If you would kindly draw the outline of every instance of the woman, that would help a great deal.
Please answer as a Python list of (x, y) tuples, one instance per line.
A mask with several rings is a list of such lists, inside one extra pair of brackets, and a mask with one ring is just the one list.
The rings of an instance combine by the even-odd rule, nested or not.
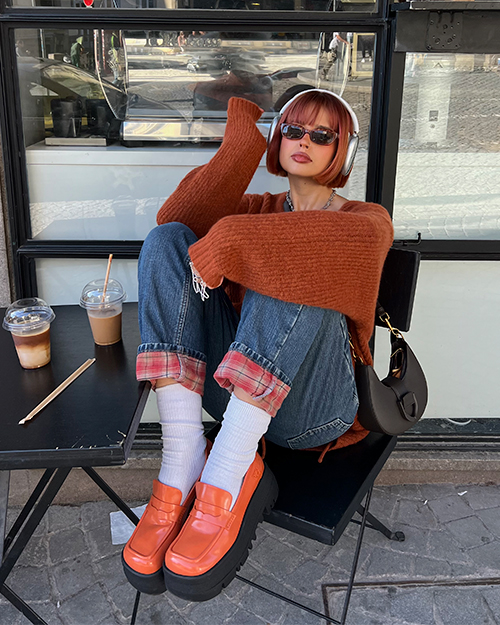
[[(234, 98), (229, 101), (227, 129), (222, 145), (210, 162), (188, 174), (158, 212), (158, 227), (147, 236), (139, 262), (139, 315), (142, 343), (138, 351), (137, 378), (155, 380), (163, 443), (161, 471), (144, 515), (123, 552), (124, 569), (130, 582), (142, 592), (159, 593), (166, 589), (188, 600), (208, 600), (231, 581), (246, 556), (258, 522), (277, 497), (276, 481), (256, 450), (261, 437), (294, 449), (339, 447), (359, 441), (366, 433), (355, 419), (358, 404), (349, 345), (349, 331), (355, 350), (371, 363), (368, 342), (373, 330), (375, 306), (382, 266), (393, 235), (390, 217), (382, 206), (346, 200), (335, 192), (347, 182), (357, 140), (357, 119), (348, 104), (330, 92), (314, 89), (300, 93), (284, 106), (270, 133), (267, 163), (269, 172), (289, 178), (289, 194), (244, 194), (267, 146), (255, 123), (263, 111), (250, 101)], [(222, 424), (210, 453), (204, 436), (201, 416), (202, 406)]]

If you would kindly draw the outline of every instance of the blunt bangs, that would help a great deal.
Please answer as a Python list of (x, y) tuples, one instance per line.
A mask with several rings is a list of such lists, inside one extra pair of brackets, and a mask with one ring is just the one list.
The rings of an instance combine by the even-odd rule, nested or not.
[(281, 141), (281, 125), (288, 122), (294, 122), (302, 125), (313, 126), (321, 111), (326, 111), (330, 120), (330, 129), (338, 132), (337, 150), (329, 167), (314, 179), (321, 185), (330, 187), (341, 188), (346, 184), (349, 177), (341, 174), (342, 167), (345, 160), (349, 138), (353, 131), (353, 122), (350, 114), (343, 104), (335, 97), (326, 93), (318, 92), (309, 92), (298, 98), (284, 112), (269, 145), (266, 160), (266, 165), (269, 172), (275, 175), (287, 177), (287, 173), (282, 167), (279, 161), (279, 156)]

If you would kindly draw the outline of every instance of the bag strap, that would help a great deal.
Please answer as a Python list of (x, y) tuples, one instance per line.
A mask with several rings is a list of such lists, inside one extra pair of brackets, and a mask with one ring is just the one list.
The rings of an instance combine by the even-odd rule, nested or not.
[[(404, 338), (400, 330), (392, 326), (390, 322), (390, 317), (381, 304), (379, 300), (377, 300), (376, 307), (376, 314), (382, 322), (386, 324), (390, 332), (396, 337), (404, 341)], [(357, 354), (353, 344), (352, 339), (350, 331), (348, 335), (349, 339), (349, 342), (354, 360), (364, 364), (363, 358), (358, 354)], [(394, 355), (395, 351), (390, 357), (391, 359)]]

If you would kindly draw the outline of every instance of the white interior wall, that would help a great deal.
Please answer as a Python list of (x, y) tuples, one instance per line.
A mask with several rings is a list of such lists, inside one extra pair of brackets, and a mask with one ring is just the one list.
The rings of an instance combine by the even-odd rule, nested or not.
[[(429, 388), (429, 401), (425, 416), (437, 418), (500, 417), (500, 403), (498, 399), (498, 389), (500, 381), (500, 365), (498, 361), (500, 350), (500, 263), (491, 261), (422, 261), (420, 269), (411, 329), (405, 336), (418, 358), (426, 374)], [(388, 330), (376, 328), (375, 367), (380, 378), (387, 375), (389, 352)]]

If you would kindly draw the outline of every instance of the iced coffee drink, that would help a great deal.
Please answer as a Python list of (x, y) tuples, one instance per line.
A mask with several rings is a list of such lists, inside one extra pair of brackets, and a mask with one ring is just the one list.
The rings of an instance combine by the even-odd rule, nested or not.
[(103, 297), (104, 285), (104, 280), (96, 280), (89, 283), (83, 289), (80, 301), (80, 305), (87, 310), (89, 320), (94, 340), (97, 345), (105, 346), (114, 344), (121, 340), (122, 317), (122, 304), (126, 297), (126, 295), (121, 284), (117, 280), (109, 279), (105, 293)]
[(122, 312), (116, 313), (116, 310), (97, 310), (95, 311), (88, 309), (88, 316), (95, 343), (99, 345), (111, 345), (121, 340)]
[(54, 311), (40, 298), (28, 298), (14, 302), (7, 310), (3, 323), (3, 327), (11, 332), (21, 366), (26, 369), (34, 369), (42, 367), (50, 362), (51, 357), (50, 344), (50, 324), (55, 317)]

